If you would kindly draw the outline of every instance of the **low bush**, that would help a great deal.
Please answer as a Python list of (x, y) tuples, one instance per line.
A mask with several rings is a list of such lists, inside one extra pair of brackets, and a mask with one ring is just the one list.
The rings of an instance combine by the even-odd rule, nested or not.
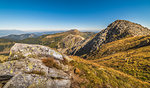
[(58, 69), (62, 69), (61, 68), (57, 62), (55, 61), (53, 57), (46, 57), (48, 58), (43, 58), (42, 61), (45, 65), (46, 66), (50, 68), (54, 67)]

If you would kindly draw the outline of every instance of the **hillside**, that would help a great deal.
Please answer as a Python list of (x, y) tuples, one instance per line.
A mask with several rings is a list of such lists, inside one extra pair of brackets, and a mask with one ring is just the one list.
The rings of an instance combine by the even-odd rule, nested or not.
[[(145, 28), (138, 24), (133, 23), (128, 21), (121, 20), (117, 20), (111, 24), (104, 30), (103, 30), (95, 36), (93, 38), (91, 37), (87, 43), (83, 46), (81, 48), (75, 47), (76, 49), (76, 53), (74, 53), (74, 54), (85, 58), (101, 65), (113, 68), (117, 70), (119, 70), (129, 75), (131, 75), (143, 81), (150, 82), (150, 68), (149, 70), (150, 64), (149, 66), (150, 63), (149, 58), (150, 58), (149, 54), (150, 48), (150, 40), (149, 29)], [(129, 25), (130, 23), (130, 27), (127, 27), (127, 30), (126, 27), (122, 24)], [(116, 37), (113, 37), (115, 33), (116, 31)], [(109, 32), (104, 32), (107, 30), (109, 30)], [(104, 38), (104, 34), (106, 33), (106, 35)], [(89, 45), (89, 44), (93, 44), (94, 45)], [(89, 50), (90, 48), (91, 50), (91, 51)], [(133, 28), (136, 27), (135, 29)], [(100, 41), (97, 40), (102, 40)], [(130, 28), (131, 26), (131, 30)], [(108, 40), (107, 38), (108, 36)]]
[(125, 38), (137, 36), (144, 35), (148, 35), (150, 34), (150, 30), (149, 29), (142, 26), (138, 24), (134, 23), (124, 20), (116, 20), (116, 21), (112, 23), (105, 29), (101, 31), (93, 38), (84, 45), (86, 46), (84, 46), (78, 50), (77, 51), (75, 54), (76, 55), (85, 57), (83, 56), (87, 56), (85, 55), (88, 54), (96, 50), (100, 49), (101, 44), (102, 45), (113, 41), (118, 40)]
[(102, 45), (101, 48), (88, 54), (87, 57), (87, 58), (92, 59), (99, 59), (101, 57), (109, 56), (109, 55), (124, 51), (130, 50), (133, 49), (137, 49), (141, 47), (148, 46), (150, 45), (150, 35), (145, 35), (147, 36), (139, 36), (126, 38), (119, 40), (115, 41), (105, 44)]
[(19, 44), (17, 43), (11, 48), (9, 58), (5, 60), (6, 61), (0, 64), (0, 87), (7, 88), (13, 87), (16, 88), (68, 88), (111, 88), (117, 88), (115, 87), (122, 88), (149, 88), (150, 84), (146, 82), (143, 82), (133, 77), (116, 70), (103, 66), (100, 65), (91, 61), (80, 58), (75, 56), (71, 56), (69, 57), (54, 50), (48, 47), (43, 46), (39, 45)]
[(14, 44), (15, 42), (12, 41), (7, 39), (1, 39), (0, 37), (0, 55), (3, 54), (3, 55), (8, 54), (10, 49)]
[(87, 59), (94, 59), (91, 61), (93, 61), (101, 65), (114, 68), (117, 70), (119, 70), (135, 77), (144, 81), (150, 82), (150, 46), (149, 46), (150, 44), (149, 39), (150, 41), (150, 37), (149, 35), (147, 36), (139, 36), (135, 37), (127, 38), (120, 40), (112, 42), (102, 45), (102, 47), (101, 49), (94, 52), (90, 55), (89, 56)]
[(73, 84), (73, 88), (88, 88), (86, 87), (91, 88), (117, 88), (115, 87), (120, 88), (142, 88), (142, 87), (146, 88), (150, 86), (150, 84), (146, 82), (142, 82), (142, 81), (135, 78), (129, 75), (123, 73), (119, 71), (115, 70), (111, 68), (106, 67), (93, 62), (89, 60), (86, 60), (82, 58), (75, 56), (71, 56), (71, 59), (72, 57), (74, 61), (71, 62), (71, 64), (75, 67), (73, 68), (79, 69), (79, 72), (75, 75), (74, 76), (75, 79), (73, 80), (74, 86)]
[(80, 44), (81, 41), (82, 43), (82, 41), (87, 39), (92, 35), (95, 33), (91, 32), (81, 32), (76, 29), (75, 30), (71, 30), (64, 32), (47, 35), (44, 35), (37, 38), (28, 38), (17, 42), (21, 43), (34, 44), (38, 44), (48, 46), (52, 48), (59, 49), (57, 50), (64, 52), (62, 53), (67, 53), (67, 50), (71, 48)]
[[(123, 20), (117, 20), (109, 25), (107, 28), (96, 34), (91, 32), (81, 32), (75, 29), (64, 32), (52, 34), (48, 34), (44, 35), (34, 38), (28, 38), (14, 42), (14, 41), (6, 39), (0, 39), (0, 50), (1, 48), (0, 57), (0, 87), (7, 88), (13, 87), (18, 88), (22, 87), (25, 88), (38, 88), (36, 87), (43, 88), (149, 88), (150, 86), (150, 30), (138, 24)], [(26, 43), (28, 44), (21, 44)], [(68, 56), (73, 55), (75, 56)]]

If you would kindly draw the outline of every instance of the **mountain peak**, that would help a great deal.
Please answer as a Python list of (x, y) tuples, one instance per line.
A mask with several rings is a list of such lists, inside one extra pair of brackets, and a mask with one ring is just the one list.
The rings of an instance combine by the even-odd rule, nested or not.
[(80, 32), (80, 31), (76, 29), (72, 29), (66, 32), (70, 32), (72, 34), (79, 34)]
[(106, 29), (106, 31), (108, 31), (107, 35), (111, 37), (108, 37), (108, 39), (110, 39), (114, 38), (115, 39), (109, 41), (113, 41), (116, 40), (126, 37), (136, 36), (145, 35), (149, 35), (150, 34), (150, 30), (148, 28), (144, 27), (139, 24), (135, 23), (125, 20), (117, 20), (115, 21), (109, 25)]
[(114, 41), (129, 37), (139, 36), (144, 35), (148, 35), (150, 34), (150, 30), (149, 29), (144, 27), (139, 24), (124, 20), (117, 20), (112, 23), (105, 29), (101, 31), (93, 38), (83, 47), (78, 50), (76, 54), (77, 55), (81, 56), (85, 54), (87, 54), (94, 51), (98, 49), (100, 49), (100, 47), (104, 44)]
[(124, 24), (126, 26), (132, 25), (136, 25), (142, 27), (144, 26), (140, 26), (142, 25), (129, 21), (125, 20), (117, 20), (113, 22), (109, 25), (107, 26), (110, 27), (116, 25), (123, 25)]

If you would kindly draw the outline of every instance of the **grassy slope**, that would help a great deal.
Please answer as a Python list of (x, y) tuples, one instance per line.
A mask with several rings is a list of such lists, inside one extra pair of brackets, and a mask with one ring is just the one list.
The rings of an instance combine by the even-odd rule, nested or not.
[(146, 81), (150, 82), (150, 46), (147, 46), (143, 47), (136, 49), (126, 51), (118, 53), (102, 58), (94, 60), (92, 60), (102, 65), (114, 68), (121, 71), (134, 76), (135, 77), (140, 79)]
[[(58, 43), (64, 38), (70, 34), (74, 34), (74, 31), (73, 33), (71, 32), (61, 32), (63, 33), (59, 33), (48, 35), (44, 35), (37, 38), (30, 38), (19, 41), (17, 42), (23, 43), (34, 44), (38, 44), (48, 46), (52, 48), (58, 48)], [(90, 36), (94, 34), (95, 33), (90, 33), (86, 32), (84, 33), (81, 32), (78, 34), (85, 38), (88, 38)], [(62, 47), (61, 45), (60, 47)]]
[(150, 36), (139, 36), (137, 37), (133, 37), (120, 40), (109, 43), (106, 44), (102, 46), (102, 48), (98, 51), (94, 52), (89, 58), (90, 59), (94, 59), (93, 61), (104, 66), (112, 67), (113, 68), (119, 70), (135, 77), (141, 80), (145, 81), (150, 82), (150, 45), (149, 47), (150, 41)]
[(4, 54), (8, 54), (10, 49), (14, 44), (14, 42), (10, 40), (4, 39), (0, 39), (0, 55)]
[(96, 51), (91, 53), (87, 55), (87, 58), (92, 59), (98, 59), (98, 58), (107, 56), (118, 52), (125, 51), (131, 49), (133, 49), (141, 47), (150, 45), (150, 35), (146, 36), (140, 36), (127, 38), (119, 40), (105, 44), (101, 46), (101, 48)]
[(72, 87), (75, 88), (82, 88), (80, 87), (85, 88), (149, 88), (150, 86), (150, 84), (146, 82), (143, 82), (133, 77), (119, 71), (115, 70), (114, 69), (99, 65), (99, 64), (91, 62), (92, 61), (86, 60), (85, 60), (76, 56), (72, 56), (70, 57), (74, 59), (74, 61), (70, 64), (75, 67), (73, 68), (77, 68), (81, 71), (80, 72), (79, 74), (75, 74), (75, 76)]

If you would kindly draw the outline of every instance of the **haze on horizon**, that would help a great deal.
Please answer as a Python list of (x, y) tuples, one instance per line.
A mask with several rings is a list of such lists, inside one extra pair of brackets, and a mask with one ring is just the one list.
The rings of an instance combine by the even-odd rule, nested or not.
[(26, 31), (47, 31), (68, 30), (72, 29), (87, 30), (91, 30), (89, 31), (95, 30), (99, 30), (107, 27), (107, 25), (114, 21), (118, 19), (127, 20), (140, 24), (146, 27), (150, 28), (150, 1), (148, 0), (0, 0), (0, 30), (13, 29), (21, 30)]

